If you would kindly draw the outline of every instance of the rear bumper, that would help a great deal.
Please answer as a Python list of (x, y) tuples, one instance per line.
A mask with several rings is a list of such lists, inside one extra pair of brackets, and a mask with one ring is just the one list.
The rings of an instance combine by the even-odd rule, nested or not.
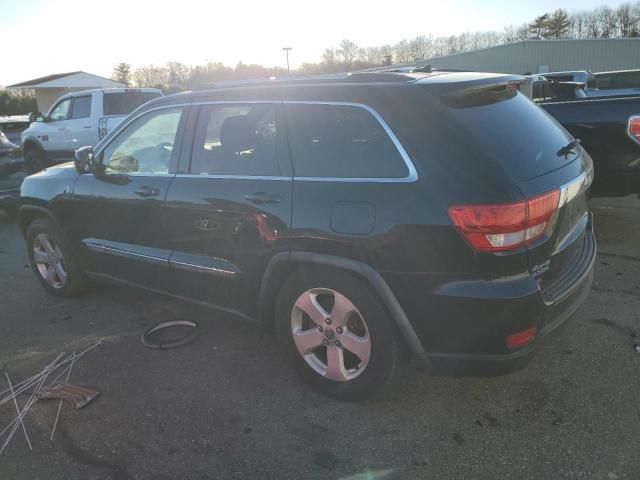
[[(425, 356), (436, 374), (449, 375), (497, 375), (511, 372), (526, 365), (542, 339), (565, 323), (586, 299), (592, 285), (596, 251), (596, 243), (590, 223), (584, 238), (581, 253), (562, 276), (543, 289), (529, 273), (496, 281), (469, 281), (449, 282), (429, 295), (423, 295), (419, 305), (415, 302), (407, 313), (426, 351)], [(518, 349), (509, 350), (506, 345), (506, 336), (536, 326), (537, 333), (533, 341)], [(405, 283), (405, 292), (394, 290), (398, 297), (402, 297), (410, 287)], [(400, 298), (401, 304), (409, 306)]]
[(529, 362), (537, 347), (544, 337), (561, 327), (570, 319), (587, 297), (593, 282), (593, 261), (590, 266), (585, 276), (580, 279), (572, 293), (561, 301), (552, 305), (546, 306), (544, 325), (538, 332), (534, 341), (519, 349), (510, 353), (500, 354), (490, 354), (428, 353), (427, 357), (436, 374), (460, 376), (487, 376), (507, 374), (523, 367)]

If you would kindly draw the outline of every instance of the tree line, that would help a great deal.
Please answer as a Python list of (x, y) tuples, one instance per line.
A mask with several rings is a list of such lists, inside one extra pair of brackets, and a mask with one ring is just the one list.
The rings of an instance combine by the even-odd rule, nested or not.
[(13, 115), (26, 115), (37, 110), (35, 97), (19, 93), (15, 93), (4, 90), (0, 90), (0, 116)]
[[(333, 73), (386, 65), (408, 63), (424, 59), (532, 39), (570, 39), (640, 37), (640, 0), (631, 3), (625, 3), (615, 8), (603, 6), (588, 10), (578, 10), (570, 12), (561, 8), (544, 14), (522, 25), (508, 25), (501, 31), (487, 31), (465, 32), (457, 35), (443, 36), (422, 35), (392, 44), (373, 46), (360, 46), (348, 39), (342, 40), (337, 47), (326, 48), (319, 63), (304, 63), (292, 73), (299, 75)], [(222, 81), (282, 76), (288, 72), (282, 67), (266, 67), (261, 65), (238, 63), (234, 68), (218, 62), (209, 62), (205, 65), (189, 66), (176, 62), (169, 62), (164, 65), (143, 65), (132, 70), (128, 64), (122, 63), (115, 68), (113, 78), (126, 84), (141, 87), (158, 87), (169, 93), (191, 89), (200, 85)]]

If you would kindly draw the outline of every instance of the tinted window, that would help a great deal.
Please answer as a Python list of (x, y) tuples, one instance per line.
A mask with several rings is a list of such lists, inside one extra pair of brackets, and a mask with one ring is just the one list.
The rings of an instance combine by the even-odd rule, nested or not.
[(86, 118), (90, 117), (91, 107), (91, 96), (83, 96), (79, 97), (75, 97), (73, 102), (72, 117), (70, 118), (77, 119)]
[(51, 121), (55, 121), (68, 120), (69, 116), (71, 104), (71, 97), (62, 101), (56, 105), (49, 116)]
[(182, 111), (178, 109), (157, 111), (147, 114), (135, 120), (121, 131), (105, 149), (102, 156), (107, 173), (137, 173), (156, 174), (168, 172), (173, 152), (173, 147)]
[[(562, 166), (566, 161), (556, 153), (571, 141), (570, 135), (548, 114), (516, 90), (502, 87), (484, 89), (469, 95), (459, 95), (443, 98), (444, 102), (451, 107), (451, 111), (459, 123), (460, 133), (473, 142), (473, 147), (487, 155), (505, 171), (509, 178), (519, 181), (525, 180), (554, 170)], [(573, 160), (582, 150), (577, 147), (566, 159)], [(433, 123), (436, 128), (440, 128), (440, 124)], [(447, 132), (443, 131), (442, 135), (446, 138)]]
[(604, 74), (597, 75), (597, 87), (600, 89), (629, 88), (640, 88), (640, 71), (634, 71), (632, 72), (624, 72)]
[(286, 104), (288, 128), (288, 136), (296, 177), (366, 178), (402, 178), (408, 175), (408, 169), (399, 152), (378, 120), (368, 111), (361, 107), (337, 105)]
[(200, 112), (192, 156), (191, 172), (197, 174), (224, 175), (278, 176), (283, 175), (283, 170), (279, 164), (277, 152), (277, 141), (279, 130), (276, 120), (275, 106), (268, 104), (257, 104), (253, 105), (217, 105), (204, 107)]
[(105, 116), (114, 115), (127, 115), (140, 106), (150, 100), (162, 95), (158, 92), (124, 91), (126, 92), (120, 92), (104, 93), (103, 110)]

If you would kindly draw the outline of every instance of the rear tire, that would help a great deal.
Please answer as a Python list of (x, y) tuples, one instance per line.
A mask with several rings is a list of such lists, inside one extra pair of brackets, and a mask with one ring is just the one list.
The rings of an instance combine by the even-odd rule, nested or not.
[(384, 306), (363, 282), (345, 272), (328, 270), (304, 269), (293, 273), (285, 282), (278, 297), (276, 307), (276, 333), (298, 372), (306, 382), (326, 395), (347, 400), (364, 399), (383, 387), (392, 376), (397, 360), (398, 343), (395, 328)]
[(66, 297), (78, 296), (87, 289), (88, 281), (81, 267), (77, 251), (72, 248), (70, 243), (62, 232), (47, 218), (42, 217), (35, 220), (27, 227), (26, 240), (31, 266), (38, 279), (47, 292), (55, 296)]

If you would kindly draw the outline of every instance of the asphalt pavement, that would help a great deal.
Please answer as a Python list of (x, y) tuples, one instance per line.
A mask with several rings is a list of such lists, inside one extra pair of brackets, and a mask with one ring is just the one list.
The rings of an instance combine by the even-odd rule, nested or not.
[[(35, 450), (31, 453), (19, 431), (0, 459), (0, 479), (270, 479), (426, 479), (640, 479), (640, 354), (634, 351), (640, 329), (640, 199), (594, 199), (599, 248), (595, 284), (587, 300), (565, 328), (545, 340), (527, 368), (507, 376), (488, 378), (435, 378), (410, 366), (402, 367), (389, 389), (366, 402), (348, 403), (322, 397), (298, 380), (271, 334), (243, 319), (135, 290), (102, 285), (80, 299), (57, 299), (46, 295), (33, 276), (18, 228), (0, 213), (0, 371), (7, 371), (15, 381), (34, 375), (60, 352), (77, 351), (102, 339), (103, 343), (74, 365), (71, 382), (97, 388), (102, 395), (78, 412), (64, 405), (54, 440), (49, 440), (58, 402), (36, 402), (25, 421)], [(157, 322), (178, 319), (195, 320), (203, 331), (193, 343), (174, 350), (148, 350), (140, 344), (140, 333)], [(0, 405), (0, 430), (12, 420), (14, 411)]]

